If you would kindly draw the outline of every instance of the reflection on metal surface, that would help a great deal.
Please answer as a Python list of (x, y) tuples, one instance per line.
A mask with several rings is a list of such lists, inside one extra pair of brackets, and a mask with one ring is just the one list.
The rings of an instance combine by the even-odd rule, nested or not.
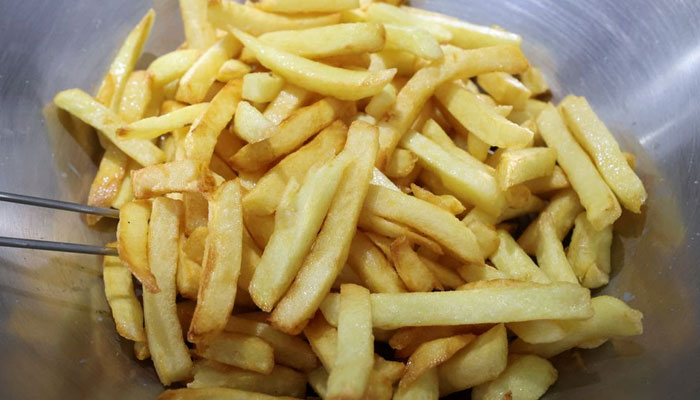
[[(582, 350), (557, 357), (561, 380), (547, 397), (555, 399), (623, 398), (692, 398), (699, 390), (700, 349), (699, 274), (695, 265), (700, 256), (700, 216), (696, 212), (700, 196), (700, 170), (695, 165), (700, 146), (696, 138), (700, 125), (700, 114), (694, 99), (700, 91), (700, 23), (700, 3), (676, 0), (624, 2), (609, 0), (574, 1), (532, 0), (511, 1), (441, 0), (430, 1), (412, 0), (413, 5), (447, 13), (479, 24), (496, 24), (523, 35), (525, 54), (548, 75), (556, 99), (569, 92), (586, 96), (619, 139), (624, 149), (637, 153), (638, 169), (651, 194), (645, 217), (620, 222), (614, 249), (614, 274), (611, 285), (602, 291), (620, 297), (645, 313), (645, 335), (628, 341), (612, 341), (595, 350)], [(94, 90), (123, 36), (151, 5), (151, 1), (114, 2), (37, 0), (29, 2), (10, 0), (0, 15), (0, 114), (0, 190), (76, 202), (84, 201), (95, 169), (95, 139), (87, 132), (73, 136), (65, 130), (70, 120), (49, 105), (56, 91), (74, 86)], [(153, 398), (161, 390), (150, 364), (134, 361), (131, 345), (117, 337), (104, 297), (98, 257), (31, 252), (0, 248), (0, 351), (5, 361), (0, 369), (0, 398)], [(0, 235), (44, 239), (56, 238), (79, 243), (104, 244), (113, 238), (113, 225), (106, 224), (96, 231), (88, 229), (78, 215), (47, 210), (31, 210), (11, 205), (0, 209)], [(178, 46), (182, 37), (179, 16), (169, 0), (155, 0), (157, 19), (146, 52), (158, 54)]]

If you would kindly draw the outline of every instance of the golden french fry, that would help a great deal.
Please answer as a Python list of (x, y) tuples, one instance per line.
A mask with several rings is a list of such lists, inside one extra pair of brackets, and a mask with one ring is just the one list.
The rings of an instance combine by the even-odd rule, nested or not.
[(549, 175), (527, 181), (523, 184), (534, 194), (546, 193), (558, 190), (570, 188), (570, 184), (566, 175), (562, 169), (558, 166), (555, 166), (551, 174)]
[[(403, 224), (393, 222), (385, 218), (364, 210), (363, 209), (358, 221), (358, 227), (364, 229), (372, 238), (376, 234), (384, 236), (388, 238), (396, 238), (405, 236), (413, 242), (423, 246), (428, 247), (432, 251), (439, 254), (443, 253), (441, 246), (437, 242), (418, 233)], [(390, 252), (385, 250), (385, 255), (389, 256)]]
[(210, 170), (206, 167), (192, 160), (184, 160), (149, 166), (141, 169), (132, 171), (131, 178), (133, 191), (135, 199), (142, 199), (155, 197), (174, 192), (195, 192), (208, 193), (215, 189), (215, 182)]
[(184, 140), (185, 153), (187, 159), (196, 160), (207, 166), (217, 144), (218, 137), (231, 119), (241, 98), (241, 88), (242, 84), (241, 80), (235, 79), (230, 81), (216, 94), (203, 114), (193, 123)]
[(409, 151), (404, 149), (397, 149), (392, 155), (385, 169), (386, 176), (393, 178), (400, 178), (409, 175), (413, 170), (417, 161), (416, 155)]
[(332, 201), (347, 164), (344, 159), (334, 159), (309, 171), (301, 185), (290, 179), (275, 217), (275, 229), (263, 252), (261, 260), (250, 283), (249, 291), (256, 304), (264, 311), (269, 312), (289, 288), (295, 276), (301, 267), (305, 256), (310, 249)]
[(337, 12), (357, 8), (361, 5), (358, 0), (304, 0), (300, 1), (294, 0), (262, 0), (252, 4), (256, 7), (264, 11), (282, 13), (306, 13), (313, 12), (324, 13)]
[(283, 79), (275, 75), (268, 72), (255, 72), (247, 74), (243, 77), (242, 98), (257, 103), (266, 103), (273, 100), (281, 90), (285, 83)]
[(187, 46), (192, 49), (205, 49), (210, 47), (216, 40), (215, 30), (207, 20), (207, 0), (180, 0), (179, 3), (180, 12), (182, 17)]
[(557, 370), (546, 360), (537, 356), (527, 355), (522, 356), (516, 355), (512, 355), (508, 357), (508, 364), (505, 370), (493, 381), (481, 384), (474, 388), (472, 392), (472, 398), (475, 400), (498, 400), (517, 392), (517, 398), (530, 399), (539, 399), (556, 380), (558, 376)]
[(598, 117), (584, 97), (567, 96), (561, 103), (560, 107), (566, 120), (567, 125), (578, 142), (590, 156), (605, 181), (616, 195), (625, 208), (639, 214), (647, 196), (643, 183), (628, 164), (619, 147), (618, 143), (602, 121)]
[(549, 92), (550, 90), (549, 86), (542, 72), (538, 67), (531, 66), (528, 69), (520, 74), (520, 80), (524, 86), (530, 90), (532, 96), (537, 96)]
[(476, 336), (469, 334), (466, 334), (437, 339), (423, 343), (417, 348), (409, 358), (406, 365), (406, 371), (399, 384), (399, 388), (406, 388), (419, 378), (423, 374), (448, 360), (455, 354), (474, 340)]
[(556, 151), (550, 148), (528, 148), (524, 149), (510, 149), (504, 152), (501, 156), (496, 169), (496, 177), (499, 183), (500, 190), (505, 190), (521, 183), (534, 179), (551, 175), (554, 169), (557, 155)]
[(440, 395), (442, 396), (472, 387), (492, 380), (499, 376), (506, 367), (508, 351), (508, 341), (505, 327), (501, 323), (476, 338), (471, 343), (438, 367)]
[(539, 234), (539, 224), (541, 223), (543, 216), (548, 215), (555, 226), (558, 239), (562, 241), (574, 224), (574, 220), (583, 209), (576, 194), (573, 190), (567, 189), (556, 194), (544, 209), (536, 220), (532, 222), (519, 238), (517, 243), (529, 254), (535, 255)]
[[(131, 179), (130, 174), (135, 163), (131, 161), (126, 164), (126, 172), (118, 190), (111, 202), (111, 207), (116, 209), (120, 209), (123, 205), (133, 200), (133, 192), (131, 184)], [(89, 225), (92, 218), (86, 218)], [(88, 199), (88, 204), (90, 204), (90, 199)]]
[(245, 46), (253, 52), (260, 63), (291, 83), (311, 91), (343, 100), (356, 100), (375, 95), (380, 92), (385, 85), (390, 82), (396, 73), (396, 69), (390, 69), (379, 71), (357, 71), (334, 67), (300, 57), (291, 53), (270, 46), (241, 31), (234, 31), (237, 38), (243, 42)]
[(465, 211), (465, 208), (460, 201), (451, 195), (436, 195), (425, 189), (411, 183), (411, 191), (416, 198), (429, 202), (438, 206), (455, 215), (460, 214)]
[(337, 354), (327, 382), (327, 399), (359, 399), (363, 398), (374, 361), (374, 354), (370, 297), (369, 291), (361, 286), (347, 284), (341, 286), (340, 305), (337, 339)]
[(254, 171), (262, 169), (280, 157), (290, 153), (299, 147), (309, 138), (332, 123), (337, 126), (331, 129), (338, 129), (345, 124), (341, 121), (332, 122), (344, 113), (346, 104), (331, 98), (325, 98), (309, 106), (297, 110), (279, 126), (274, 135), (256, 143), (250, 143), (245, 146), (231, 158), (231, 162), (238, 170), (247, 171)]
[[(563, 282), (544, 284), (530, 282), (503, 280), (494, 280), (469, 283), (460, 287), (457, 291), (422, 293), (383, 293), (371, 294), (373, 326), (382, 329), (392, 329), (404, 326), (457, 325), (510, 322), (544, 319), (578, 319), (590, 317), (592, 312), (590, 305), (590, 294), (588, 290), (577, 285)], [(331, 293), (326, 298), (322, 309), (327, 320), (331, 323), (337, 320), (338, 295)]]
[(80, 89), (70, 89), (58, 93), (53, 100), (55, 104), (101, 132), (118, 148), (141, 165), (146, 166), (159, 163), (164, 161), (164, 154), (159, 148), (149, 141), (143, 140), (119, 140), (116, 133), (119, 128), (125, 124), (117, 114), (94, 99)]
[(200, 342), (205, 335), (221, 331), (224, 327), (233, 308), (236, 292), (236, 286), (240, 270), (241, 261), (242, 231), (241, 190), (239, 184), (235, 181), (228, 181), (218, 188), (214, 193), (209, 205), (209, 212), (208, 233), (206, 241), (202, 275), (199, 288), (197, 306), (189, 330), (188, 337), (191, 342)]
[(387, 260), (382, 253), (363, 232), (357, 231), (352, 241), (348, 258), (348, 263), (352, 269), (358, 276), (365, 286), (375, 293), (396, 293), (405, 292), (406, 288), (396, 271)]
[[(553, 221), (552, 222), (546, 214), (539, 225), (539, 238), (536, 252), (537, 262), (541, 270), (553, 281), (561, 281), (575, 283), (579, 282), (568, 260), (561, 242), (557, 236)], [(612, 238), (612, 231), (610, 227), (610, 238)]]
[(148, 228), (148, 262), (160, 289), (158, 293), (143, 291), (145, 329), (148, 340), (148, 347), (160, 381), (166, 386), (174, 382), (189, 379), (192, 367), (192, 361), (184, 341), (176, 310), (176, 280), (179, 232), (182, 215), (182, 206), (181, 201), (160, 197), (154, 200)]
[(312, 96), (311, 92), (294, 85), (287, 83), (279, 93), (275, 99), (271, 101), (263, 113), (264, 116), (275, 125), (279, 125), (283, 121), (289, 117), (295, 110), (303, 106)]
[(270, 374), (262, 374), (252, 371), (245, 370), (208, 360), (201, 360), (194, 364), (193, 370), (194, 380), (188, 384), (188, 388), (228, 388), (248, 391), (266, 394), (274, 396), (290, 396), (296, 398), (304, 397), (306, 390), (306, 379), (305, 375), (287, 367), (275, 365)]
[(155, 277), (150, 269), (148, 255), (148, 222), (151, 215), (151, 204), (147, 201), (133, 201), (123, 206), (120, 210), (120, 216), (119, 223), (117, 227), (117, 237), (119, 253), (119, 257), (134, 275), (148, 291), (155, 293), (159, 291), (159, 287)]
[(591, 318), (577, 321), (558, 321), (566, 332), (565, 337), (559, 341), (547, 343), (530, 344), (518, 339), (511, 346), (511, 351), (518, 354), (534, 354), (545, 358), (549, 358), (578, 345), (593, 340), (624, 336), (642, 335), (642, 313), (630, 307), (621, 300), (608, 296), (599, 296), (590, 300), (594, 312)]
[(612, 224), (600, 230), (596, 230), (583, 213), (578, 215), (575, 220), (575, 224), (568, 251), (568, 259), (575, 275), (584, 287), (595, 288), (608, 284), (611, 264), (610, 258), (613, 235), (613, 229)]
[(241, 44), (236, 38), (231, 35), (227, 35), (208, 48), (192, 65), (184, 74), (180, 79), (177, 91), (174, 98), (179, 101), (192, 104), (202, 102), (205, 98), (209, 89), (216, 80), (216, 75), (225, 61), (233, 57), (241, 48)]
[[(603, 179), (589, 157), (575, 140), (572, 135), (567, 129), (562, 118), (556, 108), (550, 104), (537, 116), (537, 125), (540, 133), (548, 146), (554, 148), (557, 152), (557, 161), (566, 174), (573, 188), (579, 196), (581, 203), (586, 210), (588, 219), (595, 228), (599, 230), (613, 223), (621, 214), (620, 206), (615, 196)], [(626, 162), (622, 159), (623, 164), (627, 166)]]
[(200, 103), (183, 107), (156, 117), (150, 117), (133, 122), (118, 129), (117, 134), (120, 139), (143, 139), (147, 140), (154, 139), (164, 134), (186, 126), (191, 124), (208, 109), (209, 103)]
[(512, 105), (516, 108), (522, 108), (527, 99), (532, 95), (531, 91), (522, 83), (512, 75), (500, 72), (495, 72), (477, 76), (477, 82), (481, 88), (493, 98), (497, 103), (502, 104)]
[(312, 316), (330, 290), (332, 284), (346, 262), (357, 223), (368, 188), (378, 146), (378, 133), (376, 127), (356, 120), (350, 127), (345, 147), (338, 157), (349, 158), (350, 163), (337, 190), (328, 212), (323, 226), (316, 239), (315, 245), (306, 258), (291, 288), (278, 304), (271, 316), (271, 320), (274, 326), (287, 333), (298, 333)]
[(243, 62), (235, 59), (231, 59), (224, 62), (218, 71), (216, 75), (216, 80), (222, 82), (227, 82), (233, 79), (242, 78), (251, 71), (251, 67)]
[(392, 24), (418, 27), (430, 33), (438, 42), (443, 43), (449, 42), (452, 38), (450, 31), (433, 22), (420, 19), (414, 15), (400, 8), (384, 3), (371, 3), (365, 12), (368, 20), (386, 24)]
[(437, 368), (431, 368), (419, 376), (411, 384), (399, 387), (394, 394), (393, 399), (398, 400), (431, 399), (435, 399), (439, 397), (439, 380), (437, 370)]
[(440, 284), (427, 266), (421, 260), (417, 254), (413, 250), (411, 244), (404, 235), (395, 240), (391, 245), (391, 258), (399, 276), (410, 292), (429, 292), (436, 288), (442, 289)]
[(295, 397), (279, 396), (273, 396), (265, 394), (234, 389), (217, 387), (207, 388), (196, 389), (188, 388), (184, 389), (168, 390), (162, 393), (157, 400), (204, 400), (208, 399), (235, 400), (291, 400)]
[(462, 260), (479, 262), (483, 261), (483, 257), (472, 232), (450, 213), (434, 205), (411, 196), (378, 186), (371, 185), (364, 203), (364, 209), (385, 218), (405, 224), (425, 234), (439, 243), (449, 252)]
[(436, 60), (443, 57), (443, 53), (437, 40), (428, 31), (418, 27), (386, 23), (383, 25), (386, 30), (386, 44), (385, 49), (390, 50), (406, 51), (418, 57), (430, 60)]
[[(106, 148), (99, 165), (97, 173), (93, 181), (89, 191), (87, 204), (99, 207), (110, 207), (117, 197), (125, 178), (129, 162), (129, 158), (113, 144), (109, 143)], [(89, 215), (85, 218), (90, 226), (96, 223), (102, 218), (93, 215)]]
[(124, 338), (138, 342), (146, 341), (146, 337), (143, 325), (143, 310), (134, 292), (132, 275), (128, 268), (122, 263), (118, 257), (110, 256), (105, 256), (103, 262), (103, 275), (106, 298), (111, 310), (117, 331)]
[(253, 276), (262, 256), (262, 252), (257, 245), (249, 233), (247, 229), (243, 229), (242, 255), (240, 275), (238, 281), (238, 287), (246, 291), (247, 292)]
[(480, 281), (508, 279), (507, 275), (492, 266), (486, 264), (468, 263), (457, 267), (457, 272), (463, 279), (469, 283)]
[(234, 117), (233, 129), (237, 136), (249, 143), (254, 143), (265, 139), (276, 133), (277, 127), (271, 122), (256, 108), (246, 101), (241, 101), (238, 104)]
[(194, 352), (198, 356), (243, 369), (265, 374), (271, 373), (274, 366), (273, 347), (265, 341), (255, 336), (244, 334), (228, 332), (221, 332), (208, 337), (203, 341), (197, 344)]
[(547, 276), (532, 260), (511, 236), (507, 231), (500, 229), (497, 232), (499, 239), (499, 245), (496, 251), (491, 255), (490, 259), (498, 270), (504, 273), (511, 279), (543, 283), (547, 283), (551, 282)]

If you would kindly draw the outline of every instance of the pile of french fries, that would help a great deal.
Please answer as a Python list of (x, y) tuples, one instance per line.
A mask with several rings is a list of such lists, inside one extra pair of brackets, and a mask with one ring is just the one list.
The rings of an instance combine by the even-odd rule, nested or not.
[[(152, 9), (127, 36), (94, 97), (76, 88), (57, 93), (55, 104), (96, 129), (105, 151), (87, 203), (121, 210), (117, 232), (119, 257), (104, 257), (105, 291), (119, 335), (134, 342), (135, 357), (152, 360), (162, 385), (187, 385), (164, 392), (161, 399), (246, 399), (305, 398), (309, 386), (323, 399), (431, 399), (472, 388), (472, 399), (537, 399), (555, 382), (558, 373), (547, 359), (573, 348), (594, 348), (613, 338), (642, 334), (642, 314), (612, 296), (591, 297), (590, 290), (609, 283), (613, 224), (625, 209), (639, 214), (647, 195), (634, 169), (634, 157), (624, 152), (584, 98), (568, 96), (556, 106), (546, 101), (550, 90), (540, 70), (528, 64), (516, 34), (397, 4), (352, 0), (262, 0), (244, 5), (226, 0), (179, 0), (186, 40), (179, 48), (154, 60), (146, 70), (134, 70), (155, 18)], [(394, 354), (375, 354), (375, 341), (388, 343)], [(144, 289), (139, 300), (132, 276)]]

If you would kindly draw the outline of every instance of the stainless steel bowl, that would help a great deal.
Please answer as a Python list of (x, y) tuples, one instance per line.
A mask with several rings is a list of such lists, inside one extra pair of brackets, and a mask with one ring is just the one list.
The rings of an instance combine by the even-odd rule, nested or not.
[[(697, 131), (700, 127), (700, 109), (694, 100), (700, 90), (700, 3), (680, 0), (659, 1), (572, 0), (412, 1), (413, 5), (454, 15), (480, 24), (496, 24), (523, 35), (526, 55), (547, 73), (556, 98), (571, 92), (586, 96), (618, 138), (624, 148), (637, 154), (638, 170), (650, 192), (648, 208), (642, 217), (627, 216), (614, 243), (614, 279), (603, 292), (618, 296), (645, 313), (645, 335), (631, 340), (615, 340), (599, 349), (557, 359), (561, 378), (547, 397), (557, 399), (621, 398), (693, 398), (700, 390), (700, 313), (699, 300), (700, 275), (695, 265), (700, 257), (700, 215), (695, 214), (699, 204), (700, 170), (695, 165), (700, 153)], [(152, 1), (36, 0), (4, 0), (0, 18), (0, 190), (80, 202), (85, 199), (95, 168), (94, 139), (70, 136), (64, 126), (68, 120), (51, 105), (53, 94), (70, 86), (94, 90), (123, 37), (150, 6)], [(0, 249), (0, 398), (14, 399), (27, 398), (152, 398), (162, 390), (151, 367), (133, 359), (131, 345), (117, 336), (104, 298), (98, 257)], [(102, 244), (114, 237), (109, 223), (99, 231), (89, 230), (78, 215), (0, 203), (0, 235)], [(179, 16), (172, 0), (156, 0), (157, 21), (144, 58), (176, 47), (182, 39)]]

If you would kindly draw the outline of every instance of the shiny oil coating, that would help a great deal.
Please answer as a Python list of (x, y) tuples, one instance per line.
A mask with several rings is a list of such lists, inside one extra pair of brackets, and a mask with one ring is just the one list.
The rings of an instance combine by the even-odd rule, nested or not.
[[(636, 1), (592, 0), (587, 2), (530, 0), (512, 1), (430, 1), (412, 0), (414, 6), (450, 14), (478, 24), (498, 24), (523, 36), (523, 48), (528, 57), (544, 71), (558, 100), (568, 93), (584, 95), (620, 142), (622, 149), (637, 154), (637, 168), (649, 192), (644, 237), (639, 238), (638, 219), (623, 217), (627, 222), (614, 242), (612, 281), (603, 292), (622, 298), (644, 313), (645, 335), (604, 345), (600, 350), (581, 352), (587, 372), (578, 372), (570, 356), (557, 361), (561, 377), (546, 399), (634, 398), (692, 398), (700, 389), (700, 348), (699, 273), (695, 265), (700, 256), (700, 217), (695, 211), (700, 204), (700, 169), (696, 165), (700, 150), (696, 136), (700, 128), (697, 94), (700, 90), (700, 3), (689, 1)], [(58, 90), (77, 87), (93, 92), (125, 35), (153, 3), (149, 1), (109, 2), (103, 1), (7, 0), (0, 15), (0, 154), (0, 190), (76, 202), (85, 201), (95, 169), (90, 152), (84, 152), (62, 126), (51, 100)], [(57, 399), (72, 397), (151, 399), (162, 390), (151, 365), (134, 361), (131, 344), (118, 338), (104, 297), (98, 257), (0, 248), (0, 351), (4, 362), (0, 372), (0, 398), (32, 398)], [(97, 232), (88, 229), (77, 214), (4, 204), (0, 206), (0, 235), (99, 244), (115, 239), (109, 223)], [(171, 1), (155, 0), (156, 22), (146, 48), (146, 59), (178, 46), (183, 36), (180, 18)], [(95, 139), (82, 141), (96, 147)]]

